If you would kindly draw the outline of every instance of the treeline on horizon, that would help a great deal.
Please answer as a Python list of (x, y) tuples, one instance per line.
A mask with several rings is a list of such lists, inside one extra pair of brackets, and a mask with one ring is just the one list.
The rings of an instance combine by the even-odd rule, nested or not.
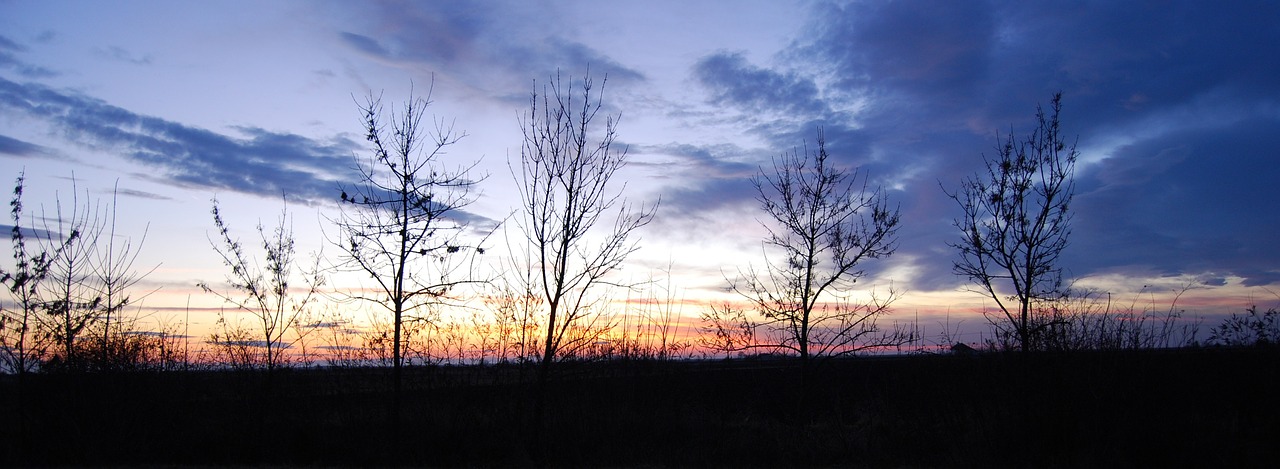
[[(358, 178), (335, 189), (338, 211), (325, 231), (336, 256), (299, 258), (287, 208), (272, 225), (259, 224), (253, 241), (237, 239), (217, 199), (211, 200), (212, 246), (226, 267), (225, 281), (199, 283), (204, 293), (220, 298), (233, 314), (221, 314), (208, 338), (186, 338), (178, 321), (142, 331), (138, 285), (155, 267), (135, 265), (148, 234), (134, 238), (116, 232), (117, 200), (103, 201), (72, 188), (70, 201), (59, 200), (53, 212), (24, 216), (25, 172), (17, 175), (10, 204), (12, 262), (0, 268), (6, 298), (0, 304), (0, 370), (7, 373), (225, 368), (247, 369), (313, 365), (393, 367), (397, 382), (403, 365), (524, 363), (537, 365), (542, 382), (557, 362), (586, 360), (700, 358), (770, 355), (796, 357), (801, 363), (886, 350), (923, 352), (1120, 350), (1212, 345), (1270, 345), (1280, 341), (1280, 312), (1252, 307), (1212, 327), (1206, 341), (1199, 340), (1200, 320), (1186, 321), (1174, 303), (1165, 311), (1113, 308), (1095, 292), (1072, 290), (1058, 261), (1070, 234), (1076, 151), (1059, 133), (1060, 93), (1047, 111), (1037, 106), (1037, 127), (1004, 137), (981, 171), (944, 190), (957, 205), (954, 272), (997, 306), (987, 314), (990, 335), (975, 343), (955, 339), (953, 330), (925, 339), (915, 325), (881, 323), (901, 292), (856, 290), (866, 264), (892, 256), (901, 220), (897, 205), (858, 168), (840, 168), (827, 152), (821, 128), (812, 146), (782, 154), (752, 179), (763, 216), (769, 260), (742, 266), (726, 283), (741, 301), (705, 305), (692, 335), (669, 282), (623, 283), (611, 276), (639, 246), (634, 233), (656, 217), (660, 204), (631, 202), (610, 180), (626, 163), (626, 151), (616, 146), (618, 116), (602, 115), (604, 80), (554, 77), (532, 92), (520, 125), (523, 136), (520, 161), (512, 164), (521, 205), (511, 223), (521, 235), (495, 278), (480, 278), (477, 267), (496, 228), (471, 226), (459, 212), (475, 201), (484, 176), (471, 173), (476, 164), (444, 160), (445, 150), (466, 136), (465, 131), (423, 123), (432, 95), (414, 96), (390, 110), (373, 94), (358, 106), (370, 151), (355, 157)], [(328, 283), (334, 274), (371, 279), (363, 287), (346, 290)], [(374, 310), (372, 326), (358, 330), (346, 310)], [(618, 312), (609, 298), (640, 296)]]

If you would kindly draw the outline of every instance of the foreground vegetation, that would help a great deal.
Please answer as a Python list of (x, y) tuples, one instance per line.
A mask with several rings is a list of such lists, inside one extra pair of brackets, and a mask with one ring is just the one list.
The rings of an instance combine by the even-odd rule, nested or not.
[(516, 366), (406, 367), (399, 443), (387, 425), (393, 382), (389, 368), (339, 368), (149, 373), (50, 373), (3, 377), (0, 388), (6, 425), (0, 426), (0, 465), (226, 465), (351, 466), (640, 466), (1067, 467), (1262, 466), (1280, 457), (1273, 435), (1280, 434), (1278, 349), (1270, 347), (1023, 354), (927, 355), (838, 359), (803, 366), (791, 359), (744, 359), (725, 361), (640, 361), (568, 362), (547, 386), (542, 418), (534, 418), (537, 368)]

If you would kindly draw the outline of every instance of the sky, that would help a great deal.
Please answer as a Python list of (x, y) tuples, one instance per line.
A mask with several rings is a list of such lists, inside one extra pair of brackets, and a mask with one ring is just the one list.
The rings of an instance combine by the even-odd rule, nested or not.
[(337, 204), (339, 183), (352, 181), (353, 156), (366, 154), (356, 102), (369, 93), (382, 94), (389, 104), (431, 90), (433, 116), (468, 133), (445, 157), (456, 165), (475, 163), (481, 197), (466, 211), (478, 224), (502, 222), (519, 206), (509, 165), (520, 156), (519, 114), (527, 109), (529, 94), (556, 73), (577, 80), (588, 72), (604, 89), (605, 110), (620, 115), (618, 142), (627, 145), (630, 166), (619, 176), (629, 201), (661, 204), (654, 222), (639, 232), (641, 247), (620, 276), (670, 276), (686, 300), (726, 298), (727, 278), (763, 261), (761, 214), (750, 179), (777, 156), (812, 143), (818, 127), (825, 131), (828, 151), (845, 168), (860, 168), (903, 213), (897, 253), (869, 263), (860, 288), (901, 290), (897, 317), (970, 312), (987, 304), (951, 271), (958, 206), (945, 196), (992, 154), (1000, 135), (1028, 130), (1037, 107), (1061, 91), (1063, 131), (1079, 145), (1073, 231), (1061, 264), (1075, 284), (1160, 311), (1180, 291), (1177, 308), (1208, 315), (1280, 300), (1280, 192), (1272, 187), (1280, 172), (1280, 2), (767, 1), (199, 2), (0, 1), (0, 177), (10, 181), (26, 170), (28, 211), (77, 191), (107, 198), (117, 187), (120, 232), (145, 242), (139, 266), (158, 266), (146, 279), (147, 307), (169, 312), (203, 299), (194, 284), (221, 280), (222, 268), (210, 245), (209, 200), (216, 196), (236, 234), (251, 240), (253, 225), (274, 221), (285, 193), (303, 251), (320, 250), (323, 219)]

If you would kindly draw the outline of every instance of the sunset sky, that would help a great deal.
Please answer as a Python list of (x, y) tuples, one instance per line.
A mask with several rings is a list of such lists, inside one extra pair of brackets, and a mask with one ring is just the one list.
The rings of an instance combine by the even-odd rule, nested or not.
[(943, 194), (979, 169), (1001, 134), (1028, 129), (1037, 106), (1062, 91), (1064, 132), (1079, 139), (1074, 230), (1062, 264), (1076, 283), (1163, 310), (1171, 293), (1191, 285), (1178, 304), (1192, 314), (1214, 314), (1280, 302), (1280, 189), (1280, 2), (1070, 2), (976, 1), (827, 3), (802, 1), (484, 2), (0, 1), (0, 182), (8, 185), (26, 168), (28, 213), (70, 194), (73, 174), (79, 189), (107, 199), (118, 180), (120, 230), (136, 239), (149, 229), (139, 266), (153, 266), (145, 308), (165, 310), (204, 300), (194, 284), (219, 281), (224, 273), (205, 236), (213, 231), (208, 199), (222, 199), (227, 219), (247, 241), (259, 220), (271, 224), (286, 193), (304, 253), (321, 248), (321, 220), (337, 203), (339, 182), (352, 181), (352, 155), (366, 155), (355, 100), (373, 90), (394, 104), (434, 83), (432, 112), (469, 133), (447, 156), (449, 164), (479, 163), (481, 198), (465, 210), (480, 225), (502, 221), (518, 207), (508, 163), (519, 159), (521, 138), (517, 119), (535, 85), (552, 75), (608, 77), (604, 100), (610, 113), (622, 113), (618, 139), (629, 147), (625, 193), (630, 201), (662, 204), (624, 275), (637, 279), (670, 274), (685, 300), (725, 298), (726, 278), (763, 261), (761, 215), (749, 178), (779, 154), (813, 141), (816, 127), (824, 127), (829, 151), (845, 167), (861, 167), (903, 212), (899, 249), (889, 260), (868, 262), (864, 287), (903, 290), (895, 318), (965, 312), (984, 305), (951, 271), (958, 207)]

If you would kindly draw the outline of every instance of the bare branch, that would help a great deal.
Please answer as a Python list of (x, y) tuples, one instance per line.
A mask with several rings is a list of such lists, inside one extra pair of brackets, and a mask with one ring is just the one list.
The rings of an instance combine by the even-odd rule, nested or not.
[(458, 287), (478, 281), (472, 278), (471, 269), (475, 254), (483, 251), (479, 244), (485, 239), (473, 240), (466, 236), (470, 228), (460, 211), (475, 200), (475, 185), (482, 180), (469, 176), (476, 163), (448, 170), (443, 160), (446, 150), (467, 135), (456, 129), (452, 121), (426, 117), (431, 101), (432, 85), (424, 96), (411, 95), (398, 110), (385, 111), (381, 96), (368, 95), (358, 106), (370, 153), (366, 158), (355, 157), (360, 182), (340, 187), (341, 214), (335, 222), (340, 233), (329, 241), (341, 251), (341, 259), (335, 270), (359, 273), (360, 277), (371, 280), (378, 295), (348, 294), (346, 300), (376, 304), (392, 314), (392, 359), (398, 381), (408, 345), (402, 325), (430, 307), (457, 302)]
[[(873, 296), (870, 304), (861, 305), (850, 302), (847, 293), (866, 272), (859, 267), (863, 261), (888, 257), (896, 250), (896, 233), (900, 220), (898, 208), (890, 208), (886, 197), (880, 188), (870, 189), (865, 175), (856, 170), (850, 172), (834, 167), (826, 148), (823, 133), (819, 128), (815, 152), (806, 147), (774, 159), (772, 172), (762, 171), (753, 179), (761, 209), (767, 214), (765, 248), (766, 267), (763, 272), (752, 268), (740, 272), (741, 283), (731, 282), (732, 289), (744, 297), (762, 317), (758, 322), (727, 308), (704, 317), (718, 344), (737, 344), (735, 349), (772, 348), (794, 352), (806, 361), (812, 356), (834, 356), (853, 353), (874, 346), (899, 344), (910, 338), (897, 334), (880, 334), (874, 318), (887, 313), (889, 304), (899, 296), (894, 292), (881, 301)], [(769, 250), (782, 253), (782, 261), (769, 261)]]
[(992, 299), (1017, 337), (1019, 348), (1024, 351), (1036, 348), (1038, 332), (1046, 329), (1036, 324), (1036, 310), (1041, 305), (1062, 300), (1066, 295), (1059, 258), (1068, 241), (1071, 219), (1070, 202), (1074, 194), (1074, 167), (1078, 154), (1074, 143), (1068, 147), (1060, 135), (1061, 92), (1052, 98), (1052, 114), (1047, 116), (1042, 108), (1037, 108), (1037, 129), (1021, 140), (1012, 131), (997, 145), (995, 158), (984, 157), (985, 174), (972, 176), (963, 181), (959, 192), (946, 192), (961, 208), (963, 215), (952, 223), (963, 234), (960, 241), (948, 243), (960, 255), (953, 265), (953, 272), (968, 279), (979, 291)]
[(531, 93), (528, 114), (520, 118), (523, 140), (519, 175), (512, 167), (522, 205), (522, 216), (517, 223), (525, 235), (525, 269), (534, 274), (525, 278), (524, 291), (537, 292), (546, 315), (541, 363), (544, 377), (550, 363), (560, 356), (571, 353), (597, 334), (582, 331), (599, 331), (609, 327), (611, 323), (598, 317), (600, 295), (594, 290), (616, 284), (605, 280), (638, 246), (632, 235), (652, 220), (658, 204), (633, 206), (621, 196), (625, 187), (614, 189), (609, 185), (617, 171), (626, 165), (626, 149), (619, 150), (614, 146), (620, 116), (605, 116), (602, 129), (596, 119), (601, 111), (603, 89), (607, 79), (601, 80), (599, 92), (588, 73), (578, 84), (557, 74), (542, 90)]

